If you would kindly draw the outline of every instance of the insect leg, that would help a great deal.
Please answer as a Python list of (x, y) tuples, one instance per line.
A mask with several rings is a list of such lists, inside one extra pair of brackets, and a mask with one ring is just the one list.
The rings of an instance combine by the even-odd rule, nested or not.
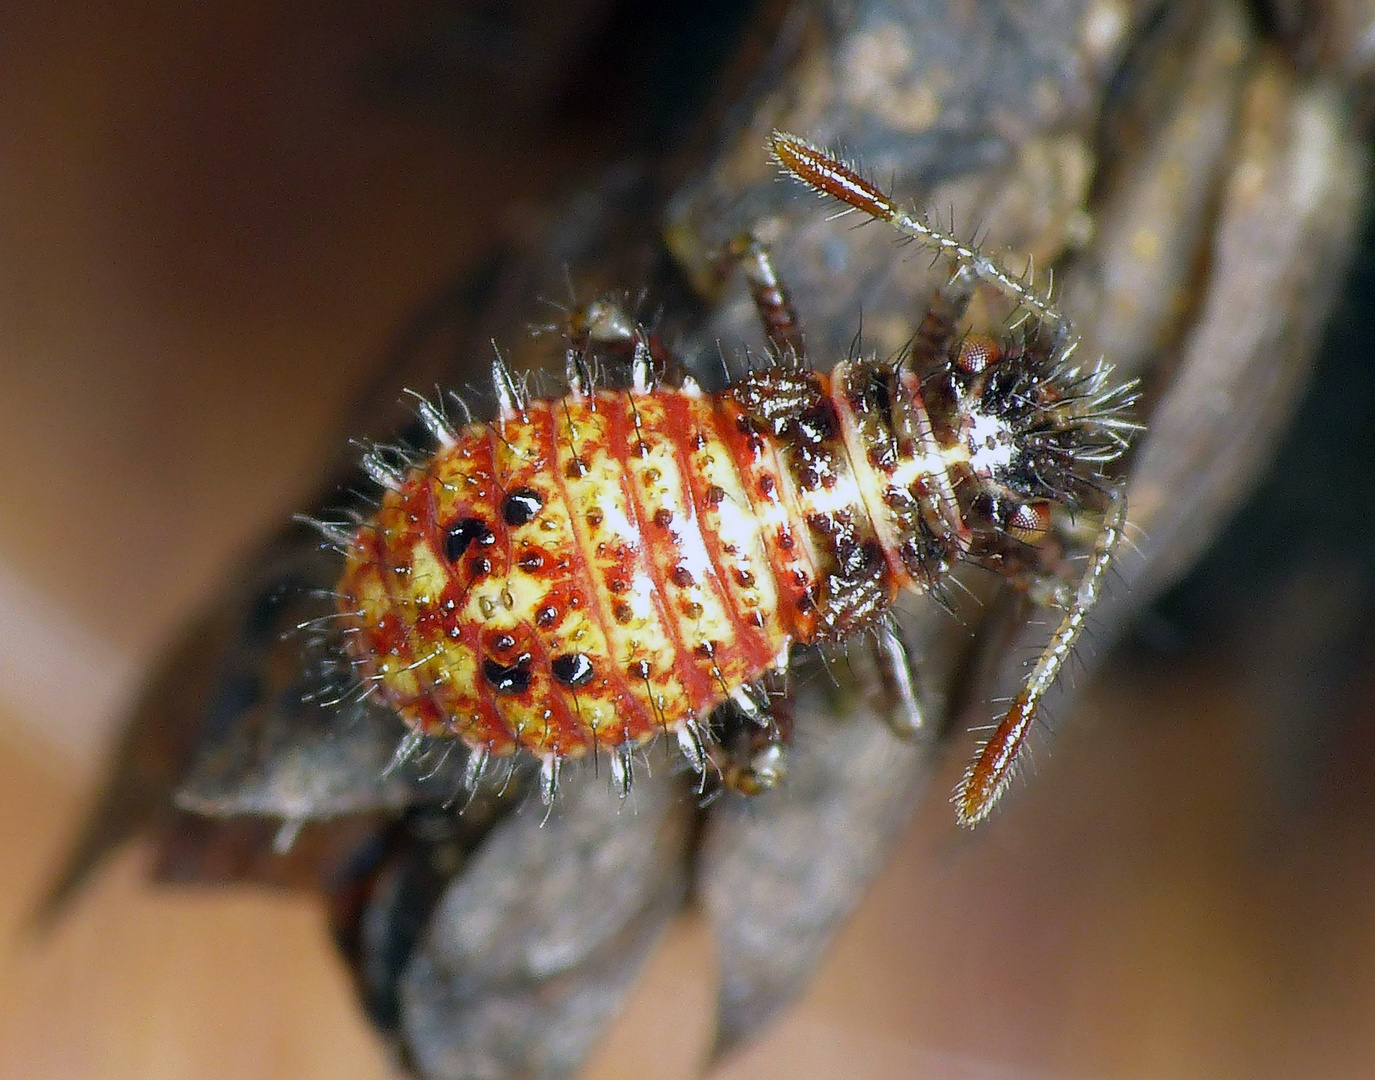
[(806, 356), (801, 324), (786, 286), (781, 282), (767, 247), (750, 234), (742, 234), (725, 245), (713, 260), (722, 278), (731, 268), (738, 267), (745, 278), (765, 333), (776, 356), (787, 363), (805, 364)]
[(572, 394), (577, 399), (591, 392), (595, 386), (595, 368), (592, 356), (592, 347), (623, 346), (634, 339), (636, 325), (620, 305), (610, 300), (602, 298), (574, 308), (568, 313), (567, 330), (568, 343), (565, 354), (565, 376)]
[(1050, 689), (1084, 628), (1087, 615), (1097, 601), (1107, 569), (1124, 528), (1127, 508), (1124, 489), (1118, 488), (1110, 493), (1108, 509), (1087, 565), (1058, 628), (1043, 649), (1008, 712), (982, 747), (955, 790), (953, 801), (959, 823), (971, 828), (985, 818), (1008, 786), (1043, 696)]
[(891, 617), (876, 623), (872, 645), (873, 655), (881, 680), (893, 706), (886, 710), (889, 726), (901, 737), (915, 737), (926, 734), (928, 730), (915, 683), (915, 670), (911, 660), (911, 652), (900, 625)]
[(677, 358), (666, 351), (654, 335), (632, 317), (618, 300), (603, 297), (569, 312), (567, 327), (568, 345), (565, 354), (565, 376), (573, 398), (581, 398), (595, 389), (600, 355), (612, 361), (619, 372), (628, 368), (630, 389), (642, 394), (656, 388), (661, 374), (677, 378)]
[(923, 383), (932, 376), (943, 372), (949, 367), (953, 348), (961, 333), (960, 324), (973, 294), (976, 279), (968, 269), (961, 266), (931, 299), (910, 347), (909, 367)]
[(787, 770), (787, 752), (793, 729), (793, 717), (782, 702), (774, 702), (767, 711), (756, 708), (756, 712), (748, 712), (733, 698), (731, 708), (748, 721), (742, 730), (735, 733), (730, 746), (713, 745), (709, 752), (722, 777), (724, 786), (742, 795), (756, 796), (772, 790), (785, 781)]

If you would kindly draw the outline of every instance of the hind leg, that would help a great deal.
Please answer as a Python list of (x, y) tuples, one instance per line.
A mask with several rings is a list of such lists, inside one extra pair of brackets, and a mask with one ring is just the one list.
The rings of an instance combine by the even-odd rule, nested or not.
[(576, 398), (589, 394), (598, 386), (626, 387), (637, 393), (651, 392), (664, 379), (676, 386), (683, 377), (677, 357), (667, 349), (653, 332), (629, 313), (624, 298), (607, 295), (570, 309), (566, 322), (565, 378), (571, 394)]
[(767, 709), (761, 708), (751, 694), (738, 695), (718, 710), (719, 724), (714, 722), (714, 740), (708, 752), (712, 763), (719, 773), (724, 787), (742, 795), (752, 797), (771, 791), (782, 783), (787, 774), (787, 758), (793, 734), (793, 717), (785, 702), (771, 701)]

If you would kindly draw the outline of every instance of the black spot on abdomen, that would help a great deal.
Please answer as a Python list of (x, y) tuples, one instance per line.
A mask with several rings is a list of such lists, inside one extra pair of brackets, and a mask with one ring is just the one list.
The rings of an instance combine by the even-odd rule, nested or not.
[(475, 544), (485, 544), (491, 537), (491, 533), (486, 524), (478, 518), (467, 517), (456, 522), (445, 532), (444, 543), (444, 555), (449, 562), (455, 562)]
[(518, 488), (509, 492), (504, 499), (502, 509), (504, 520), (508, 526), (514, 527), (526, 524), (534, 518), (543, 506), (543, 498), (539, 493), (529, 488)]
[(512, 695), (524, 693), (529, 687), (531, 679), (531, 657), (527, 654), (522, 656), (511, 665), (504, 665), (489, 659), (483, 662), (483, 676), (495, 693), (503, 695)]
[(594, 675), (594, 668), (589, 657), (582, 653), (569, 653), (555, 657), (550, 664), (554, 678), (564, 685), (571, 687), (580, 687), (590, 682)]

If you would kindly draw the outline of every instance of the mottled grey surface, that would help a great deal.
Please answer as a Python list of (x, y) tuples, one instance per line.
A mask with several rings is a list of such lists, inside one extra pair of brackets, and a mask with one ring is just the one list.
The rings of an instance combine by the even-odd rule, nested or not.
[(620, 1003), (663, 926), (681, 902), (687, 885), (687, 840), (694, 807), (684, 780), (661, 761), (655, 776), (642, 776), (627, 804), (618, 804), (610, 795), (606, 776), (583, 771), (571, 775), (547, 821), (537, 803), (529, 803), (498, 825), (444, 895), (403, 976), (401, 988), (405, 1042), (427, 1076), (449, 1078), (558, 1077), (575, 1068)]

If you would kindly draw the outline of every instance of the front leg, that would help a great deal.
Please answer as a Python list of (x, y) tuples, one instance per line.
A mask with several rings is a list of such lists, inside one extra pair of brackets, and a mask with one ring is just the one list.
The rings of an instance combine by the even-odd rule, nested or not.
[(738, 267), (744, 275), (765, 333), (775, 357), (786, 366), (792, 368), (806, 365), (807, 361), (801, 324), (786, 286), (780, 280), (767, 247), (750, 234), (744, 234), (733, 239), (718, 251), (711, 261), (722, 279), (733, 269)]

